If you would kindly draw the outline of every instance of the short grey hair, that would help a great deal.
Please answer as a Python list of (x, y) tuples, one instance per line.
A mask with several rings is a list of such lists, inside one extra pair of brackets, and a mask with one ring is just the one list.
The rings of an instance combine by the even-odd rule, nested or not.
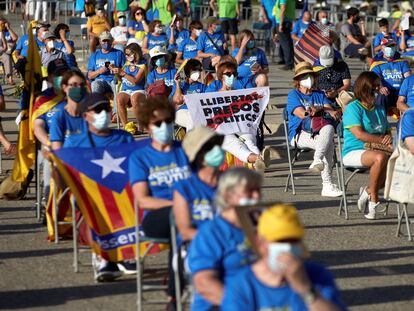
[(221, 175), (218, 184), (215, 198), (216, 208), (218, 213), (220, 213), (224, 210), (229, 207), (227, 203), (224, 198), (225, 194), (230, 191), (234, 191), (236, 187), (242, 186), (250, 188), (256, 188), (260, 189), (262, 185), (263, 180), (261, 175), (254, 171), (243, 167), (234, 167), (229, 169)]

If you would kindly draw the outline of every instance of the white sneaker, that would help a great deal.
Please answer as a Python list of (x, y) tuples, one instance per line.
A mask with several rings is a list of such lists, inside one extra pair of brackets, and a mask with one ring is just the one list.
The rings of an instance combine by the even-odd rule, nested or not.
[(367, 187), (361, 187), (359, 192), (360, 196), (357, 203), (358, 208), (359, 212), (365, 212), (369, 199), (369, 195), (366, 190)]
[(264, 147), (264, 148), (261, 153), (261, 158), (262, 158), (266, 168), (270, 166), (270, 160), (271, 162), (270, 156), (270, 152), (271, 150), (269, 146), (268, 146)]
[(323, 187), (322, 190), (321, 195), (325, 197), (338, 197), (342, 195), (342, 191), (340, 190), (336, 184), (332, 183), (323, 183)]
[(370, 201), (369, 200), (368, 207), (368, 213), (364, 215), (366, 219), (373, 220), (375, 219), (376, 209), (379, 207), (380, 203), (380, 202), (375, 203)]
[(262, 157), (258, 157), (254, 164), (254, 167), (257, 172), (261, 174), (265, 174), (264, 173), (266, 167), (265, 162), (260, 158)]
[(323, 161), (319, 159), (315, 159), (311, 164), (309, 167), (309, 171), (310, 170), (314, 172), (319, 172), (323, 171), (324, 167), (324, 165)]

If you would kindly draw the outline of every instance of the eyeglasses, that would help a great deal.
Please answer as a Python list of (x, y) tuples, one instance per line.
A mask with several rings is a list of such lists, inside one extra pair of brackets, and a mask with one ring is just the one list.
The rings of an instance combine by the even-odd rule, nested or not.
[(104, 111), (109, 112), (110, 110), (110, 109), (109, 105), (99, 105), (95, 107), (88, 111), (94, 111), (96, 113), (101, 113), (104, 109)]
[(157, 127), (160, 127), (162, 124), (164, 122), (168, 124), (170, 124), (174, 122), (174, 119), (172, 118), (166, 118), (168, 119), (160, 120), (152, 122), (151, 123)]
[(228, 77), (231, 77), (232, 75), (236, 77), (237, 77), (237, 73), (233, 72), (225, 72), (222, 74)]

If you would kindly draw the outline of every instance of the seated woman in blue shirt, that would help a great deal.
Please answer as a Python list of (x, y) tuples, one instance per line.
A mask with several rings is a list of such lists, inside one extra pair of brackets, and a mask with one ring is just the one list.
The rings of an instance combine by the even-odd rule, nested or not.
[(198, 229), (213, 217), (215, 213), (214, 201), (214, 197), (219, 175), (219, 167), (223, 163), (225, 155), (224, 151), (221, 147), (223, 142), (224, 136), (216, 134), (213, 130), (205, 127), (198, 127), (187, 133), (183, 141), (183, 147), (192, 167), (193, 171), (190, 178), (177, 182), (174, 186), (173, 208), (175, 221), (180, 235), (180, 239), (187, 242), (192, 240), (196, 234)]
[(300, 221), (296, 210), (293, 206), (278, 204), (266, 210), (260, 215), (257, 228), (258, 232), (256, 245), (261, 258), (237, 275), (226, 287), (223, 301), (221, 307), (222, 311), (255, 310), (289, 310), (293, 311), (306, 310), (318, 310), (333, 311), (346, 310), (332, 276), (323, 266), (306, 260), (307, 253), (303, 244), (304, 228)]
[(402, 56), (408, 56), (413, 57), (414, 55), (414, 17), (410, 17), (409, 20), (409, 29), (405, 31), (401, 31), (401, 36), (399, 39), (399, 47), (402, 52)]
[(333, 183), (332, 174), (334, 149), (334, 141), (333, 139), (335, 130), (333, 125), (327, 124), (322, 127), (317, 134), (311, 132), (310, 129), (304, 128), (303, 123), (308, 120), (308, 116), (313, 117), (325, 113), (329, 114), (333, 120), (339, 120), (341, 116), (339, 112), (333, 109), (330, 101), (323, 92), (314, 90), (315, 74), (311, 65), (307, 62), (302, 62), (296, 65), (294, 79), (294, 89), (288, 93), (287, 103), (288, 125), (288, 138), (291, 145), (301, 148), (309, 148), (315, 150), (312, 164), (308, 167), (311, 171), (320, 172), (323, 184), (321, 195), (329, 197), (337, 197), (342, 195), (342, 191)]
[[(254, 35), (251, 31), (246, 29), (241, 32), (239, 36), (239, 48), (237, 48), (233, 51), (232, 55), (236, 60), (238, 64), (238, 76), (243, 78), (247, 78), (261, 74), (267, 75), (269, 71), (268, 62), (264, 51), (256, 46)], [(266, 81), (256, 81), (257, 86), (265, 86), (261, 83), (267, 83), (267, 78)]]
[(262, 178), (260, 174), (246, 168), (234, 167), (223, 173), (219, 180), (216, 197), (216, 207), (219, 214), (212, 220), (204, 224), (198, 231), (190, 245), (188, 256), (188, 265), (192, 275), (192, 279), (195, 287), (195, 293), (191, 309), (199, 311), (215, 310), (214, 305), (218, 309), (222, 302), (225, 286), (240, 272), (247, 268), (255, 259), (253, 252), (243, 232), (236, 210), (237, 206), (255, 204), (261, 199), (261, 192)]
[(154, 48), (154, 47), (165, 48), (165, 50), (168, 46), (168, 39), (166, 34), (164, 33), (163, 26), (160, 20), (153, 20), (149, 25), (149, 32), (145, 37), (142, 43), (142, 49), (144, 54), (148, 54), (150, 50)]
[(192, 21), (189, 26), (189, 37), (181, 41), (180, 44), (177, 44), (177, 51), (176, 62), (180, 64), (183, 60), (190, 59), (198, 59), (197, 50), (197, 39), (201, 34), (203, 30), (203, 24), (199, 21)]
[[(129, 165), (129, 177), (136, 203), (140, 208), (144, 210), (144, 214), (141, 225), (146, 236), (156, 238), (170, 238), (170, 225), (169, 220), (173, 197), (173, 188), (174, 184), (189, 177), (191, 173), (187, 157), (179, 142), (173, 140), (173, 136), (175, 113), (175, 109), (166, 99), (158, 97), (150, 97), (142, 107), (139, 116), (139, 122), (148, 132), (151, 138), (147, 146), (138, 150), (130, 156)], [(171, 301), (175, 295), (174, 282), (174, 274), (171, 264), (171, 257), (169, 257), (169, 268), (168, 295)]]
[(125, 130), (134, 135), (142, 133), (142, 129), (133, 122), (128, 122), (127, 113), (127, 107), (131, 107), (136, 120), (138, 123), (139, 108), (146, 98), (145, 85), (146, 65), (142, 63), (143, 59), (142, 51), (139, 45), (135, 43), (128, 44), (125, 49), (126, 64), (120, 72), (120, 76), (122, 80), (121, 89), (117, 97), (117, 109), (120, 121)]
[(406, 110), (400, 121), (401, 123), (401, 138), (404, 142), (406, 146), (410, 151), (413, 155), (414, 153), (414, 113), (413, 108), (408, 108), (410, 109)]
[(171, 55), (165, 50), (167, 49), (161, 48), (156, 47), (151, 50), (149, 55), (150, 57), (150, 62), (149, 66), (153, 68), (148, 74), (146, 84), (148, 86), (159, 80), (164, 80), (166, 86), (172, 88), (174, 84), (174, 79), (177, 71), (175, 67), (171, 63)]
[(189, 38), (190, 34), (189, 30), (184, 28), (184, 21), (183, 17), (179, 16), (176, 16), (175, 22), (172, 24), (170, 26), (167, 30), (167, 36), (169, 40), (168, 50), (172, 52), (176, 52), (179, 45), (185, 40)]
[(69, 41), (70, 35), (70, 30), (68, 25), (64, 24), (58, 24), (54, 30), (54, 34), (56, 37), (54, 44), (55, 49), (62, 51), (65, 55), (65, 59), (69, 67), (70, 68), (77, 67), (77, 64), (75, 54), (75, 50), (74, 41), (70, 40)]
[(368, 150), (364, 147), (366, 143), (375, 143), (385, 145), (391, 152), (392, 148), (392, 138), (389, 134), (389, 127), (384, 107), (380, 106), (375, 103), (376, 95), (381, 86), (381, 81), (378, 75), (373, 72), (362, 72), (355, 82), (354, 88), (354, 92), (356, 100), (347, 105), (343, 116), (344, 138), (344, 144), (342, 152), (342, 156), (344, 165), (369, 168), (369, 185), (360, 189), (360, 196), (358, 200), (358, 207), (360, 211), (365, 211), (368, 206), (368, 212), (364, 217), (371, 220), (375, 218), (376, 211), (380, 205), (379, 200), (378, 191), (384, 187), (386, 175), (386, 169), (388, 161), (388, 155), (382, 151), (376, 150)]
[(140, 38), (140, 34), (146, 35), (145, 34), (145, 32), (149, 32), (149, 27), (146, 21), (146, 10), (140, 7), (135, 8), (137, 9), (131, 11), (131, 18), (127, 24), (129, 37), (136, 38), (140, 41), (144, 38)]
[(183, 127), (188, 131), (194, 127), (192, 119), (187, 106), (184, 102), (184, 96), (188, 94), (200, 94), (205, 93), (207, 86), (199, 81), (201, 78), (202, 70), (202, 66), (201, 62), (195, 59), (190, 59), (184, 67), (185, 81), (181, 81), (181, 79), (179, 75), (176, 76), (174, 85), (171, 91), (172, 101), (175, 105), (177, 109), (176, 116), (176, 124)]

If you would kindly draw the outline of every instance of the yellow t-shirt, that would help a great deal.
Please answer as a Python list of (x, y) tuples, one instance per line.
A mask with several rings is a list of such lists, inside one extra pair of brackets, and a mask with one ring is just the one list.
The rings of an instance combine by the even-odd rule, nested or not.
[(102, 32), (107, 30), (109, 31), (106, 26), (106, 21), (104, 17), (100, 17), (96, 15), (94, 15), (88, 19), (87, 25), (88, 29), (90, 27), (92, 27), (92, 32), (97, 35), (99, 36)]

